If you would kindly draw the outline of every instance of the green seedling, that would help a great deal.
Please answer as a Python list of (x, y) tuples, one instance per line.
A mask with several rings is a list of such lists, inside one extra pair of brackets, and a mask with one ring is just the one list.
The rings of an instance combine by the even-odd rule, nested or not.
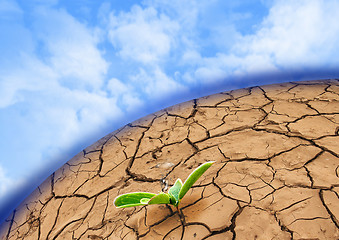
[(203, 164), (194, 170), (188, 177), (183, 184), (180, 178), (177, 179), (173, 186), (169, 189), (168, 193), (161, 192), (157, 194), (145, 192), (136, 192), (119, 195), (114, 201), (114, 205), (118, 208), (124, 208), (137, 206), (141, 206), (155, 204), (170, 204), (178, 208), (178, 206), (181, 200), (192, 186), (201, 176), (215, 161), (211, 161)]

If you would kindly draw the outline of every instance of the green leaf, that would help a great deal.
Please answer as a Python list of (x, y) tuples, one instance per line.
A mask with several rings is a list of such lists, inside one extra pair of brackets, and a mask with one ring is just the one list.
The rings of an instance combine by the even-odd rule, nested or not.
[(148, 202), (152, 199), (148, 198), (142, 198), (140, 201), (140, 203), (145, 204), (145, 205), (149, 203)]
[(172, 205), (177, 206), (179, 202), (179, 193), (181, 189), (183, 184), (180, 178), (178, 178), (175, 183), (169, 190), (168, 194), (169, 194), (172, 200), (171, 204), (174, 204)]
[(169, 194), (164, 193), (162, 192), (161, 192), (157, 195), (152, 197), (148, 203), (149, 205), (154, 204), (170, 204), (170, 198)]
[(179, 199), (180, 201), (192, 186), (201, 176), (214, 162), (215, 161), (211, 161), (203, 164), (193, 171), (188, 177), (182, 187), (179, 193)]
[[(118, 208), (134, 207), (135, 206), (146, 205), (151, 198), (157, 195), (153, 193), (143, 192), (136, 192), (132, 193), (129, 193), (120, 195), (114, 199), (114, 205)], [(146, 203), (146, 199), (150, 199), (147, 201)]]

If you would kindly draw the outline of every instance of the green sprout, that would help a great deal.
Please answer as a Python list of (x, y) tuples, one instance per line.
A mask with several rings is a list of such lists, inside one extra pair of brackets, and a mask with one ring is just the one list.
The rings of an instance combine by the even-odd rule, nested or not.
[(145, 192), (136, 192), (119, 195), (114, 201), (114, 205), (118, 208), (124, 208), (137, 206), (141, 206), (155, 204), (170, 204), (174, 206), (178, 209), (178, 206), (181, 200), (192, 186), (201, 176), (215, 161), (211, 161), (203, 164), (194, 170), (188, 177), (184, 183), (182, 181), (179, 177), (174, 184), (169, 190), (168, 193), (161, 192), (157, 194)]

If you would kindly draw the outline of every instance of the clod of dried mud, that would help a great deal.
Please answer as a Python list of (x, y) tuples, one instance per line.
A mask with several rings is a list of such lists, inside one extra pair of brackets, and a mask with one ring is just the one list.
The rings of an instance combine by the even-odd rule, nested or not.
[[(294, 82), (242, 89), (208, 96), (171, 107), (127, 125), (105, 137), (76, 156), (54, 173), (17, 208), (0, 228), (0, 239), (167, 239), (266, 239), (339, 239), (339, 80), (322, 80), (318, 81)], [(177, 178), (186, 179), (190, 172), (200, 164), (212, 160), (216, 161), (183, 199), (180, 214), (174, 208), (164, 205), (117, 209), (113, 205), (114, 198), (119, 194), (137, 191), (159, 192), (174, 183)]]

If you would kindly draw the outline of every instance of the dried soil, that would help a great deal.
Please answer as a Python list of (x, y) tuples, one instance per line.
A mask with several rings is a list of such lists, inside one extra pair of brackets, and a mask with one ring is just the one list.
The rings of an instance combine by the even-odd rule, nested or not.
[[(339, 80), (321, 80), (317, 81), (294, 82), (248, 88), (216, 94), (173, 106), (129, 124), (103, 138), (77, 155), (54, 173), (25, 200), (0, 227), (0, 239), (167, 239), (209, 239), (280, 239), (339, 239)], [(181, 204), (180, 212), (170, 206), (164, 205), (117, 209), (113, 206), (113, 199), (120, 194), (138, 191), (158, 192), (171, 186), (177, 178), (185, 179), (191, 171), (202, 163), (210, 160), (217, 161), (186, 195)]]

